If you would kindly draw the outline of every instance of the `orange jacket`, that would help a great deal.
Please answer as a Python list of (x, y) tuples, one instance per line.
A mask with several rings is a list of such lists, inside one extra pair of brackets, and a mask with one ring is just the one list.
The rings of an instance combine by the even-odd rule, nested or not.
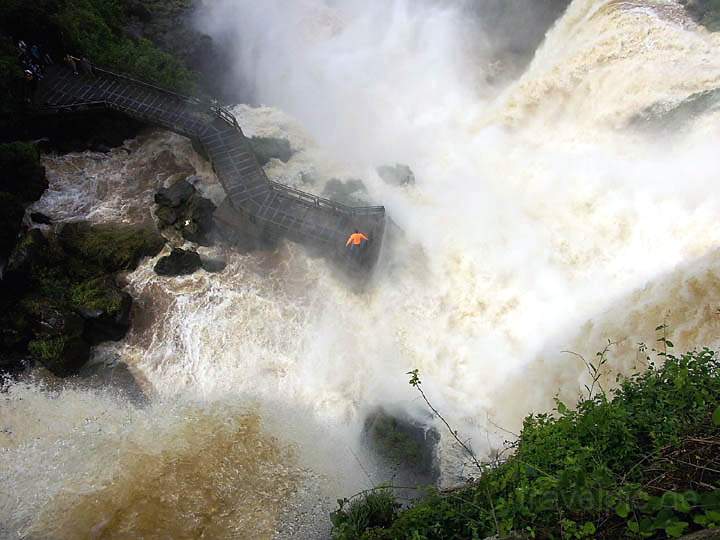
[(369, 238), (362, 233), (354, 233), (349, 236), (345, 246), (350, 246), (351, 242), (354, 246), (361, 245), (363, 241), (369, 241)]

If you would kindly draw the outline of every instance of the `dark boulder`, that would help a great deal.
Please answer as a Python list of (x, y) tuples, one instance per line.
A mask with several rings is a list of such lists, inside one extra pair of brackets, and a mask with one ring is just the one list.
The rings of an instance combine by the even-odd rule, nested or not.
[(213, 217), (216, 207), (211, 201), (196, 194), (189, 202), (183, 216), (182, 214), (176, 224), (184, 239), (203, 245), (210, 245), (210, 234), (213, 228)]
[(19, 142), (0, 144), (0, 191), (11, 193), (22, 203), (37, 201), (48, 187), (45, 169), (40, 163), (39, 153), (33, 145)]
[(119, 225), (113, 224), (90, 225), (86, 222), (76, 222), (64, 225), (59, 234), (60, 243), (67, 252), (84, 261), (85, 265), (93, 265), (104, 273), (109, 273), (121, 271), (131, 271), (135, 269), (143, 257), (151, 257), (157, 255), (165, 244), (165, 240), (157, 231), (154, 226)]
[(0, 262), (6, 260), (12, 251), (17, 242), (24, 214), (24, 208), (18, 199), (10, 193), (0, 191)]
[(77, 373), (89, 358), (90, 349), (89, 345), (82, 337), (84, 330), (84, 321), (80, 316), (70, 310), (43, 299), (33, 299), (25, 302), (33, 320), (34, 336), (27, 346), (32, 357), (41, 363), (57, 376), (64, 377)]
[(163, 228), (173, 225), (178, 221), (178, 212), (174, 209), (170, 207), (166, 206), (159, 206), (156, 210), (155, 214), (158, 219), (160, 227)]
[(386, 165), (377, 167), (377, 172), (381, 179), (386, 183), (394, 186), (413, 185), (415, 182), (415, 175), (408, 165), (396, 164), (392, 166)]
[(226, 268), (227, 264), (224, 260), (214, 259), (202, 259), (201, 262), (202, 268), (206, 271), (211, 273), (215, 273), (222, 272)]
[(77, 374), (82, 367), (87, 363), (90, 353), (90, 345), (80, 337), (57, 336), (37, 339), (31, 341), (28, 348), (33, 358), (41, 363), (56, 376), (65, 377)]
[(202, 263), (200, 257), (196, 252), (183, 250), (184, 249), (174, 248), (170, 255), (161, 258), (156, 264), (154, 270), (158, 275), (167, 276), (179, 276), (192, 274), (202, 267)]
[(180, 180), (169, 187), (160, 190), (155, 196), (155, 201), (158, 205), (155, 212), (160, 228), (174, 226), (184, 239), (203, 245), (211, 245), (210, 237), (213, 227), (213, 217), (216, 207), (210, 200), (203, 198), (187, 180)]
[(286, 162), (292, 157), (294, 153), (289, 142), (284, 139), (265, 137), (251, 137), (250, 142), (251, 146), (261, 166), (265, 165), (272, 159), (278, 159), (281, 161)]
[(190, 199), (196, 192), (195, 187), (185, 180), (180, 180), (169, 187), (160, 189), (155, 196), (154, 199), (157, 204), (165, 207), (176, 208), (188, 202)]
[(440, 437), (437, 431), (403, 414), (392, 414), (382, 408), (367, 416), (365, 423), (365, 429), (364, 438), (367, 445), (389, 469), (395, 470), (397, 475), (404, 481), (426, 483), (433, 483), (439, 475), (436, 459), (436, 447)]
[(98, 344), (106, 341), (118, 341), (125, 336), (130, 327), (130, 315), (132, 304), (132, 297), (127, 293), (120, 290), (111, 276), (101, 276), (73, 286), (70, 295), (70, 302), (74, 309), (81, 315), (85, 322), (83, 334), (83, 338), (92, 345)]
[(366, 188), (363, 182), (357, 179), (349, 179), (344, 181), (337, 179), (330, 179), (327, 183), (322, 193), (322, 196), (339, 203), (351, 206), (361, 206), (368, 205), (369, 196)]
[(29, 215), (33, 223), (47, 225), (52, 225), (52, 219), (44, 214), (37, 212), (33, 212)]
[(25, 367), (25, 361), (27, 357), (27, 346), (33, 336), (31, 320), (26, 311), (16, 304), (9, 307), (5, 306), (0, 316), (0, 376), (7, 374), (13, 375), (22, 371)]
[(20, 279), (24, 278), (29, 279), (38, 269), (47, 265), (50, 257), (50, 245), (44, 234), (38, 228), (28, 230), (17, 244), (8, 261), (7, 270), (8, 275)]

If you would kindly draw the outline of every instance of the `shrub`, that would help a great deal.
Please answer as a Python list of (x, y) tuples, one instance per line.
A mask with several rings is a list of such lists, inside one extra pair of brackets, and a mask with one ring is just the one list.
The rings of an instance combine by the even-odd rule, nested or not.
[[(391, 539), (467, 539), (514, 533), (536, 538), (561, 538), (676, 537), (691, 530), (714, 526), (720, 517), (720, 453), (720, 411), (720, 364), (714, 352), (704, 348), (678, 357), (664, 353), (662, 367), (651, 363), (647, 371), (619, 381), (618, 388), (608, 395), (602, 393), (580, 401), (573, 410), (558, 400), (554, 412), (527, 416), (511, 457), (496, 467), (486, 467), (479, 478), (466, 487), (447, 493), (433, 492), (399, 513), (391, 525), (381, 532)], [(356, 536), (349, 536), (336, 525), (335, 538), (363, 538), (363, 530), (351, 529)], [(358, 515), (366, 499), (360, 498), (353, 510)]]

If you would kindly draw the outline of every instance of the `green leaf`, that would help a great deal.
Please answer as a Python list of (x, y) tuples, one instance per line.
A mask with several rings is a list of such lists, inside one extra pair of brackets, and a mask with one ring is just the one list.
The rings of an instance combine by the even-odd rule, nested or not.
[(627, 524), (629, 530), (634, 533), (637, 534), (639, 533), (640, 529), (639, 525), (637, 521), (633, 520), (634, 521), (629, 521)]
[(583, 526), (580, 532), (582, 536), (591, 536), (595, 534), (596, 530), (596, 529), (595, 525), (591, 522), (586, 522)]
[(665, 339), (664, 341), (666, 346), (672, 348), (674, 347), (674, 344), (669, 340)]
[(715, 411), (712, 418), (713, 420), (713, 424), (716, 426), (720, 426), (720, 406), (718, 406), (718, 407)]
[(690, 511), (691, 507), (685, 497), (681, 494), (676, 494), (674, 502), (673, 507), (677, 512), (686, 513)]
[(689, 523), (681, 521), (676, 521), (669, 524), (665, 527), (665, 531), (670, 537), (677, 538), (681, 537), (683, 533), (688, 527)]
[(618, 516), (624, 519), (628, 517), (630, 513), (630, 507), (628, 503), (626, 502), (622, 502), (616, 506), (615, 510)]

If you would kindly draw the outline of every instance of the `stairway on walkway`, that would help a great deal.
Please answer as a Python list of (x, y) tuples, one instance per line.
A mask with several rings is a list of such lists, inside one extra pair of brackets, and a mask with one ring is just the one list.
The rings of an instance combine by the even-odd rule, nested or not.
[[(60, 114), (97, 109), (112, 109), (150, 124), (156, 125), (190, 138), (200, 144), (216, 173), (234, 210), (246, 217), (269, 237), (285, 237), (296, 242), (320, 247), (327, 256), (370, 268), (377, 260), (385, 227), (385, 207), (350, 207), (270, 181), (255, 156), (235, 117), (225, 109), (195, 98), (183, 96), (125, 76), (95, 67), (92, 74), (75, 75), (66, 65), (49, 66), (34, 98), (34, 106), (39, 113)], [(372, 240), (361, 260), (350, 260), (344, 244), (348, 236), (355, 229), (363, 230)]]

